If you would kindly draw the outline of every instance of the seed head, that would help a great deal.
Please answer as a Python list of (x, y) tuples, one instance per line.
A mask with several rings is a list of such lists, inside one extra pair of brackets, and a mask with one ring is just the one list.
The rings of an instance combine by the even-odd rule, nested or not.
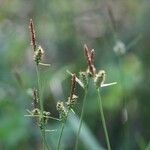
[(93, 63), (94, 61), (94, 50), (90, 51), (87, 46), (88, 45), (84, 45), (84, 51), (88, 66), (87, 73), (90, 75), (94, 77), (96, 73), (96, 70)]
[(39, 109), (37, 108), (36, 108), (32, 110), (32, 114), (34, 117), (35, 121), (39, 124), (41, 119), (39, 118), (41, 118), (40, 115), (41, 113)]
[(46, 111), (43, 111), (43, 120), (46, 125), (47, 123), (49, 118), (47, 117), (49, 117), (51, 113)]
[(37, 65), (41, 62), (44, 52), (44, 51), (40, 45), (38, 48), (34, 53), (34, 61), (35, 61)]
[(104, 70), (101, 70), (97, 73), (99, 74), (96, 74), (94, 81), (96, 85), (97, 89), (98, 88), (104, 83), (106, 76), (106, 74)]
[(64, 121), (65, 123), (67, 116), (67, 112), (64, 106), (63, 102), (57, 102), (57, 103), (56, 107), (59, 113), (59, 117), (63, 123)]
[(68, 107), (68, 109), (73, 109), (77, 102), (77, 100), (78, 96), (74, 94), (72, 97), (72, 98), (71, 100), (69, 96), (68, 99), (68, 101), (66, 103)]

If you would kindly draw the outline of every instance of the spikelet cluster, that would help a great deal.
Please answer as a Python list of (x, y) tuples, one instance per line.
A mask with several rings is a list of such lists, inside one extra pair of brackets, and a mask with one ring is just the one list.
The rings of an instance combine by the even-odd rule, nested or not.
[(73, 74), (72, 76), (71, 83), (71, 87), (70, 96), (68, 97), (68, 101), (66, 102), (68, 107), (68, 109), (73, 109), (77, 101), (78, 96), (76, 94), (75, 96), (76, 82), (76, 74)]
[(106, 77), (106, 74), (104, 70), (101, 70), (97, 73), (96, 69), (94, 65), (94, 49), (93, 49), (90, 51), (88, 47), (86, 46), (88, 45), (84, 45), (84, 51), (86, 58), (88, 66), (88, 68), (86, 72), (81, 72), (80, 75), (80, 79), (84, 86), (84, 87), (88, 85), (88, 78), (87, 74), (91, 77), (93, 77), (94, 82), (96, 86), (96, 88), (101, 87), (102, 83), (103, 85)]
[(73, 74), (72, 76), (71, 83), (71, 87), (70, 96), (68, 98), (67, 102), (63, 103), (64, 102), (57, 102), (57, 103), (56, 107), (59, 113), (59, 117), (62, 122), (65, 122), (67, 118), (68, 114), (69, 111), (72, 110), (72, 112), (77, 102), (77, 100), (78, 96), (76, 94), (75, 96), (76, 82), (76, 74)]
[[(101, 87), (102, 83), (103, 85), (105, 80), (106, 74), (104, 70), (100, 70), (97, 74), (97, 71), (94, 65), (94, 56), (95, 54), (94, 49), (90, 50), (85, 43), (84, 48), (84, 53), (86, 58), (87, 64), (87, 70), (82, 72), (79, 72), (79, 80), (76, 76), (76, 82), (78, 82), (78, 83), (82, 88), (87, 89), (89, 82), (89, 78), (92, 78), (96, 86), (96, 88)], [(71, 100), (71, 95), (68, 99), (68, 103), (66, 104), (69, 104), (72, 99)], [(67, 73), (71, 74), (73, 77), (73, 74), (69, 72)], [(73, 103), (74, 105), (74, 101), (72, 101)]]
[(57, 102), (57, 103), (56, 107), (59, 113), (59, 117), (62, 122), (65, 122), (67, 117), (67, 112), (64, 106), (64, 103), (62, 102)]
[(35, 61), (37, 65), (41, 62), (44, 52), (44, 51), (41, 46), (38, 46), (37, 50), (34, 52), (34, 61)]
[(104, 70), (100, 70), (96, 75), (94, 79), (94, 81), (96, 85), (97, 88), (102, 87), (100, 86), (104, 83), (106, 76), (106, 74)]
[(30, 19), (29, 27), (31, 36), (31, 45), (34, 52), (34, 57), (33, 58), (35, 62), (37, 65), (41, 62), (44, 52), (44, 51), (41, 46), (38, 46), (37, 48), (36, 36), (35, 31), (34, 24), (32, 19)]
[(32, 102), (33, 106), (33, 110), (32, 108), (31, 112), (29, 111), (31, 116), (35, 118), (36, 122), (39, 126), (41, 129), (47, 124), (50, 114), (50, 112), (45, 111), (44, 110), (42, 115), (42, 111), (39, 109), (38, 98), (39, 100), (38, 95), (38, 94), (36, 89), (33, 89), (33, 104)]

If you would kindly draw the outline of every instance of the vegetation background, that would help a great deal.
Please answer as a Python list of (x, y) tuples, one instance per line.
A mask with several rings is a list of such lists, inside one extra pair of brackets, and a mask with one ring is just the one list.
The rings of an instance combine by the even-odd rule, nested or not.
[[(118, 81), (117, 85), (103, 89), (102, 97), (107, 126), (110, 138), (111, 144), (113, 150), (150, 150), (150, 54), (150, 0), (92, 0), (28, 0), (0, 0), (0, 150), (41, 150), (41, 140), (39, 131), (33, 120), (23, 116), (27, 113), (26, 109), (31, 110), (32, 104), (31, 89), (35, 87), (36, 83), (36, 76), (32, 58), (32, 50), (30, 46), (30, 36), (28, 27), (30, 18), (34, 20), (36, 31), (37, 39), (45, 51), (44, 62), (52, 64), (50, 68), (42, 67), (42, 81), (44, 94), (44, 104), (45, 110), (50, 111), (55, 117), (59, 117), (55, 107), (58, 100), (65, 100), (68, 96), (70, 88), (70, 77), (66, 72), (66, 68), (73, 72), (78, 72), (87, 68), (86, 61), (83, 52), (83, 45), (86, 43), (90, 48), (94, 48), (96, 53), (95, 66), (100, 69), (105, 69), (107, 74), (106, 82)], [(86, 105), (86, 113), (84, 117), (84, 124), (79, 147), (79, 150), (98, 150), (106, 146), (101, 121), (99, 118), (97, 103), (93, 89), (91, 86)], [(74, 146), (76, 131), (78, 126), (77, 118), (71, 117), (68, 122), (63, 136), (62, 147), (66, 150), (72, 150)], [(61, 123), (49, 120), (48, 129), (58, 129), (58, 131), (46, 134), (49, 144), (53, 149), (56, 146)], [(117, 56), (113, 49), (119, 39), (126, 45), (126, 53), (121, 56)], [(78, 86), (77, 91), (79, 98), (75, 114), (80, 115), (83, 96), (83, 90)]]

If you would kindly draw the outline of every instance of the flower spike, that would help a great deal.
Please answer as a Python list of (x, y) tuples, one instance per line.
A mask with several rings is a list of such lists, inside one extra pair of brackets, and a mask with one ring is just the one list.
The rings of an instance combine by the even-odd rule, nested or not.
[(34, 51), (36, 51), (36, 46), (37, 48), (36, 41), (35, 30), (34, 26), (33, 21), (34, 20), (30, 19), (29, 28), (31, 35), (31, 45)]

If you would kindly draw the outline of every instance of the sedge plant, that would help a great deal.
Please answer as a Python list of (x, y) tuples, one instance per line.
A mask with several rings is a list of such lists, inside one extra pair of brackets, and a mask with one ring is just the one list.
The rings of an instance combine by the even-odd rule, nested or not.
[(33, 117), (38, 125), (41, 132), (42, 141), (43, 149), (44, 150), (50, 150), (50, 148), (46, 140), (46, 131), (52, 131), (50, 130), (46, 130), (46, 125), (49, 119), (59, 120), (59, 119), (52, 117), (50, 112), (45, 111), (44, 109), (43, 102), (42, 89), (40, 73), (40, 65), (45, 66), (51, 66), (48, 64), (42, 63), (42, 60), (44, 52), (43, 48), (41, 46), (37, 46), (36, 36), (35, 31), (35, 29), (32, 18), (31, 20), (30, 18), (29, 28), (31, 36), (31, 45), (34, 53), (33, 58), (36, 70), (37, 82), (37, 88), (33, 89), (33, 108), (30, 112), (30, 110), (27, 110), (29, 114), (24, 116), (26, 116)]
[(70, 111), (74, 112), (74, 108), (77, 101), (78, 96), (75, 93), (76, 85), (76, 81), (84, 90), (84, 95), (83, 102), (80, 119), (79, 126), (76, 139), (75, 146), (75, 150), (79, 149), (78, 148), (78, 143), (81, 130), (85, 111), (85, 107), (87, 96), (89, 83), (89, 79), (91, 78), (95, 84), (96, 89), (97, 93), (98, 104), (100, 112), (103, 127), (107, 146), (107, 150), (111, 150), (111, 148), (107, 129), (103, 110), (101, 96), (101, 88), (107, 86), (113, 85), (117, 83), (115, 82), (107, 84), (104, 84), (106, 74), (104, 70), (101, 70), (97, 72), (95, 67), (94, 64), (94, 49), (90, 50), (89, 49), (85, 44), (84, 47), (84, 51), (87, 62), (88, 67), (86, 71), (82, 72), (79, 73), (81, 77), (77, 78), (76, 74), (72, 74), (72, 73), (68, 71), (68, 73), (72, 75), (71, 84), (71, 90), (67, 102), (63, 103), (64, 102), (57, 102), (57, 103), (56, 107), (59, 113), (59, 119), (55, 118), (51, 116), (50, 112), (44, 111), (43, 101), (41, 88), (41, 83), (40, 70), (39, 65), (48, 66), (49, 66), (49, 64), (45, 64), (41, 62), (43, 57), (44, 51), (41, 46), (37, 46), (37, 45), (34, 26), (32, 19), (30, 21), (29, 27), (31, 35), (31, 44), (34, 54), (33, 59), (35, 64), (37, 79), (37, 88), (33, 89), (33, 110), (31, 111), (28, 110), (29, 115), (25, 115), (27, 116), (34, 117), (38, 125), (41, 132), (43, 146), (43, 150), (50, 150), (50, 149), (47, 143), (45, 134), (47, 130), (46, 131), (46, 126), (48, 119), (52, 119), (56, 120), (61, 121), (62, 124), (58, 141), (57, 145), (56, 150), (60, 150), (61, 145), (61, 141), (66, 122), (69, 115)]
[(38, 115), (40, 115), (39, 126), (40, 129), (42, 134), (43, 144), (43, 149), (45, 150), (46, 141), (45, 136), (45, 126), (43, 114), (43, 103), (41, 89), (40, 77), (39, 68), (39, 63), (41, 62), (43, 55), (44, 52), (41, 46), (40, 45), (37, 49), (36, 38), (34, 26), (32, 19), (30, 21), (29, 27), (31, 35), (31, 42), (32, 48), (34, 52), (34, 60), (36, 69), (37, 79), (37, 83), (38, 91), (37, 89), (38, 93), (40, 106), (40, 111), (39, 109)]
[(85, 111), (85, 105), (88, 89), (89, 78), (92, 78), (93, 82), (94, 81), (97, 93), (98, 100), (98, 104), (100, 112), (101, 120), (102, 120), (102, 124), (104, 131), (107, 147), (108, 150), (111, 150), (111, 148), (108, 133), (105, 120), (102, 104), (102, 102), (100, 92), (102, 87), (104, 87), (116, 84), (116, 82), (111, 83), (107, 84), (104, 84), (105, 78), (105, 72), (104, 70), (100, 70), (97, 74), (94, 64), (94, 49), (93, 49), (90, 51), (88, 47), (85, 44), (84, 47), (84, 51), (87, 62), (88, 67), (86, 71), (85, 72), (81, 72), (80, 75), (81, 76), (80, 79), (76, 78), (77, 81), (84, 90), (84, 96), (82, 108), (80, 117), (80, 121), (78, 130), (76, 140), (75, 146), (75, 150), (79, 149), (78, 148), (78, 143), (81, 130), (83, 119), (83, 118)]
[(62, 123), (61, 129), (58, 141), (56, 150), (60, 150), (61, 142), (62, 137), (63, 133), (66, 123), (67, 119), (71, 110), (72, 111), (74, 112), (74, 110), (73, 110), (76, 104), (78, 96), (75, 94), (76, 84), (76, 74), (72, 74), (71, 84), (71, 88), (70, 95), (68, 98), (68, 101), (67, 101), (65, 106), (63, 102), (57, 102), (57, 106), (56, 107), (59, 113), (59, 117)]

